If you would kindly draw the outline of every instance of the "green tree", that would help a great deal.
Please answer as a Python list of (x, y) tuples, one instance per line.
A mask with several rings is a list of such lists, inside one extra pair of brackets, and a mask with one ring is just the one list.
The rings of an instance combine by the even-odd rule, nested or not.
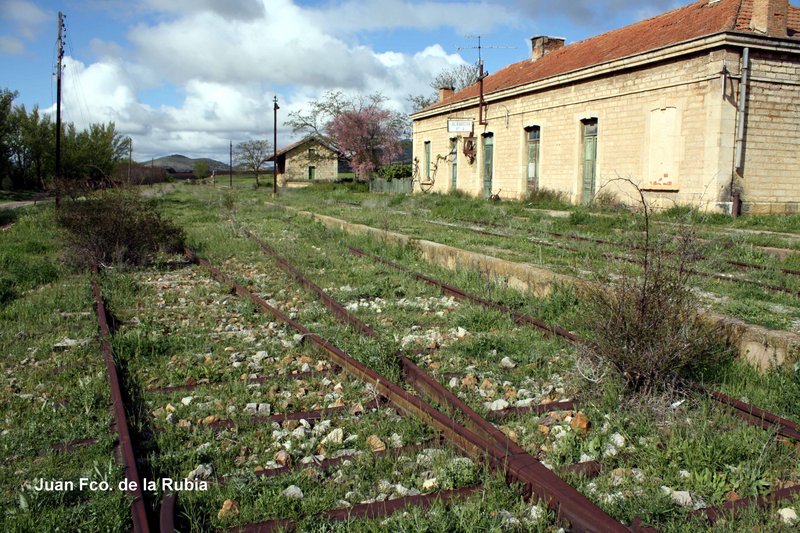
[(21, 189), (45, 188), (47, 178), (53, 174), (54, 164), (53, 156), (54, 152), (54, 129), (50, 116), (40, 114), (37, 106), (28, 114), (24, 106), (18, 106), (13, 110), (11, 123), (12, 129), (9, 139), (12, 167), (10, 171), (10, 175), (14, 188)]
[(10, 141), (15, 127), (13, 123), (13, 101), (19, 94), (15, 91), (11, 91), (5, 88), (0, 91), (0, 187), (9, 176), (11, 168), (11, 154)]
[(49, 115), (40, 116), (38, 106), (34, 108), (28, 116), (23, 128), (23, 135), (28, 146), (31, 166), (27, 182), (32, 185), (44, 189), (46, 185), (46, 178), (53, 175), (54, 169), (54, 152), (55, 144), (54, 125)]
[(199, 179), (204, 179), (210, 175), (210, 169), (208, 161), (201, 159), (194, 162), (193, 172), (194, 176)]
[(111, 184), (111, 177), (118, 165), (127, 160), (127, 137), (117, 133), (113, 121), (106, 124), (91, 124), (88, 130), (78, 132), (72, 123), (68, 124), (62, 134), (62, 183), (58, 185), (63, 187), (67, 193), (73, 193), (105, 186)]

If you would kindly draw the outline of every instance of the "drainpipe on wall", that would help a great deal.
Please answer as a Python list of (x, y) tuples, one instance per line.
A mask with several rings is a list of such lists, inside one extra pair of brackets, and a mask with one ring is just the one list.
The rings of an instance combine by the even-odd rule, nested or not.
[[(739, 97), (738, 102), (738, 118), (737, 131), (735, 143), (735, 168), (732, 178), (742, 175), (744, 164), (744, 131), (746, 123), (746, 113), (747, 93), (750, 67), (749, 64), (749, 47), (743, 47)], [(735, 184), (733, 178), (731, 184), (732, 216), (736, 218), (739, 214), (741, 200), (739, 191), (735, 191)]]

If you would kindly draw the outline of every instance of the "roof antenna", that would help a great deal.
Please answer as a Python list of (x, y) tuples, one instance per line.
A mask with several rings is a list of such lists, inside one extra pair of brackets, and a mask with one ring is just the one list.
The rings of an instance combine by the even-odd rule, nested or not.
[(483, 48), (494, 49), (516, 49), (516, 47), (502, 46), (481, 46), (481, 35), (466, 35), (465, 38), (470, 39), (477, 39), (477, 46), (465, 47), (458, 47), (456, 51), (460, 51), (468, 49), (477, 49), (478, 53), (479, 76), (478, 77), (480, 98), (479, 96), (479, 125), (486, 125), (488, 124), (484, 119), (484, 109), (485, 105), (484, 98), (484, 80), (489, 74), (484, 72), (484, 66), (481, 51)]

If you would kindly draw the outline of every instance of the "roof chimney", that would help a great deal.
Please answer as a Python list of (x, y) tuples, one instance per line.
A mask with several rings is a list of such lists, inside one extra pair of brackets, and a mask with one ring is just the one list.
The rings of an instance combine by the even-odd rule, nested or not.
[(444, 87), (440, 87), (439, 90), (439, 102), (443, 101), (454, 94), (454, 87), (450, 86), (446, 86)]
[(753, 0), (753, 4), (750, 28), (755, 31), (771, 37), (787, 37), (787, 21), (789, 0)]
[(547, 54), (563, 47), (565, 42), (564, 38), (544, 36), (536, 36), (531, 39), (531, 49), (532, 47), (531, 61), (534, 62), (538, 60)]

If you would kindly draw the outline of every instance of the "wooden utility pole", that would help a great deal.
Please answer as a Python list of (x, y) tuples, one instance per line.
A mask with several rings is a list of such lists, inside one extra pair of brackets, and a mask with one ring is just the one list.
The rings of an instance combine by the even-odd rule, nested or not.
[(279, 109), (277, 96), (274, 96), (273, 103), (274, 101), (274, 142), (273, 173), (273, 196), (277, 196), (277, 172), (278, 168), (277, 153), (277, 110)]
[(233, 173), (232, 158), (232, 139), (230, 142), (230, 147), (229, 158), (230, 156), (229, 163), (229, 185), (232, 189), (232, 177)]
[(132, 155), (132, 138), (130, 137), (128, 138), (129, 150), (129, 155), (128, 174), (127, 178), (129, 186), (131, 183), (131, 177)]
[(62, 172), (61, 147), (61, 134), (62, 130), (61, 111), (62, 79), (62, 61), (64, 56), (63, 33), (64, 28), (63, 15), (59, 10), (58, 15), (57, 64), (57, 95), (56, 118), (55, 167), (55, 174), (56, 196), (55, 203), (57, 210), (60, 206), (61, 202)]

